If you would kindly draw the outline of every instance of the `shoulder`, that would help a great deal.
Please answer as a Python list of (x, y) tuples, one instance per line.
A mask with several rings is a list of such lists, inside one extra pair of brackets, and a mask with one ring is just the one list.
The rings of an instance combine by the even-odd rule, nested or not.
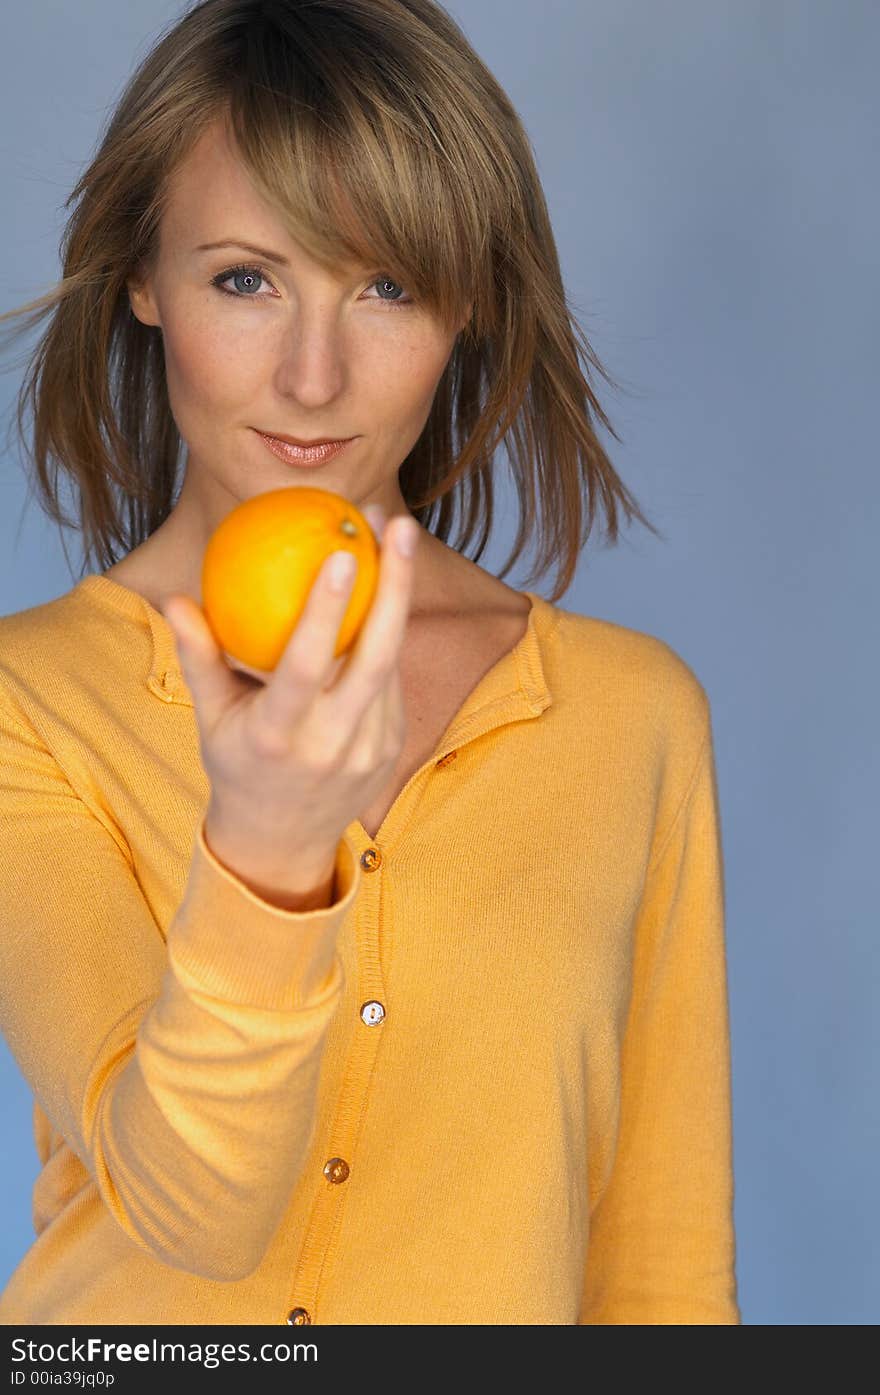
[(71, 622), (78, 609), (74, 590), (51, 600), (0, 616), (0, 677), (5, 673), (11, 677), (20, 669), (26, 671), (34, 664), (56, 652), (62, 653), (70, 643)]
[(666, 639), (617, 623), (560, 609), (559, 619), (544, 645), (545, 671), (553, 698), (551, 730), (557, 747), (566, 753), (567, 769), (588, 771), (591, 782), (612, 782), (618, 798), (629, 801), (632, 809), (641, 809), (646, 828), (666, 828), (706, 751), (713, 757), (710, 700), (705, 686), (692, 663)]
[(0, 707), (4, 721), (30, 737), (36, 710), (48, 685), (46, 680), (53, 655), (63, 654), (70, 637), (70, 609), (64, 596), (0, 616)]
[(559, 608), (559, 618), (545, 645), (547, 678), (554, 701), (548, 712), (555, 746), (564, 756), (565, 777), (581, 782), (589, 800), (600, 798), (602, 789), (613, 791), (612, 805), (626, 808), (629, 831), (642, 830), (647, 864), (672, 824), (702, 762), (714, 761), (710, 703), (707, 690), (692, 661), (664, 638), (621, 624)]
[(633, 709), (662, 711), (679, 723), (701, 727), (709, 717), (709, 699), (707, 691), (692, 662), (670, 643), (659, 636), (604, 619), (560, 609), (560, 619), (555, 631), (557, 645), (570, 678), (577, 683), (601, 684), (604, 690), (613, 692), (617, 701)]
[(96, 687), (95, 674), (104, 672), (112, 666), (119, 647), (118, 619), (102, 605), (95, 605), (80, 590), (78, 584), (69, 591), (48, 601), (0, 616), (0, 698), (8, 709), (17, 710), (36, 726), (42, 715), (50, 713), (62, 715), (83, 688)]

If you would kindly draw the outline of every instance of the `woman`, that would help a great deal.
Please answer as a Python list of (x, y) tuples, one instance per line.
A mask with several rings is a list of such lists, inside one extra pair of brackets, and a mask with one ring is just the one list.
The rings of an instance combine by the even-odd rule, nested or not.
[[(35, 1240), (0, 1296), (0, 1320), (9, 1323), (737, 1323), (721, 845), (709, 702), (694, 672), (663, 640), (557, 607), (591, 529), (598, 490), (616, 538), (618, 505), (645, 522), (593, 433), (600, 411), (578, 359), (580, 333), (568, 313), (552, 233), (528, 140), (505, 95), (443, 9), (430, 0), (204, 1), (166, 33), (132, 79), (76, 193), (60, 286), (36, 306), (52, 317), (31, 376), (37, 473), (44, 507), (64, 522), (46, 462), (51, 451), (78, 490), (85, 552), (101, 566), (63, 596), (0, 621), (0, 752), (4, 877), (0, 899), (0, 1024), (35, 1098)], [(237, 672), (217, 647), (200, 606), (200, 560), (212, 531), (235, 504), (271, 488), (304, 484), (333, 489), (366, 510), (383, 543), (379, 592), (350, 659), (331, 659), (346, 598), (322, 571), (275, 673)], [(504, 441), (526, 510), (512, 565), (543, 514), (541, 569), (560, 563), (552, 601), (507, 587), (460, 551), (491, 528), (494, 451)], [(319, 465), (284, 458), (264, 437), (349, 442)], [(462, 538), (447, 544), (455, 502), (463, 509)]]

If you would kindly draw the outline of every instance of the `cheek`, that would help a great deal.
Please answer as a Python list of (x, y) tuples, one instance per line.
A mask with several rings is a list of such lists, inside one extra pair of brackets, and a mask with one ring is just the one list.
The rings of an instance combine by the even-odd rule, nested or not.
[(452, 347), (431, 335), (405, 329), (393, 335), (378, 336), (360, 358), (361, 366), (359, 380), (364, 392), (370, 395), (385, 418), (397, 421), (423, 419), (429, 410)]
[(163, 337), (168, 385), (172, 408), (176, 412), (209, 411), (219, 405), (252, 401), (255, 384), (265, 380), (263, 357), (267, 350), (265, 329), (261, 335), (257, 324), (258, 312), (253, 310), (249, 324), (242, 315), (242, 324), (236, 325), (233, 316), (224, 321), (200, 302), (163, 321)]

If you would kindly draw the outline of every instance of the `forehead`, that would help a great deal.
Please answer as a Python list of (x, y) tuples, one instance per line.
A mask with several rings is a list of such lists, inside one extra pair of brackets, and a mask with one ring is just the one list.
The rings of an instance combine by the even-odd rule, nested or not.
[(233, 209), (249, 217), (277, 221), (277, 216), (255, 188), (221, 124), (217, 123), (206, 128), (176, 167), (169, 180), (167, 212), (167, 222), (173, 231), (184, 228), (189, 232), (196, 223), (205, 225), (210, 231), (229, 209)]
[[(307, 251), (292, 239), (278, 211), (264, 199), (251, 180), (225, 123), (218, 120), (203, 131), (172, 173), (164, 219), (163, 241), (183, 253), (190, 253), (198, 244), (234, 238), (276, 250), (293, 261), (300, 257), (308, 260)], [(351, 258), (340, 263), (342, 273), (363, 270), (364, 263)]]

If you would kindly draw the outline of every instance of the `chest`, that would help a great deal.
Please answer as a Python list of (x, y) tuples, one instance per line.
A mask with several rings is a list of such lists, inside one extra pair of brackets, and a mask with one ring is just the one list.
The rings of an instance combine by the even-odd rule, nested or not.
[(368, 837), (374, 839), (396, 799), (411, 777), (431, 757), (442, 735), (486, 673), (519, 642), (527, 628), (528, 610), (502, 614), (489, 620), (444, 621), (441, 629), (421, 633), (401, 659), (401, 675), (407, 734), (401, 755), (385, 788), (358, 817)]

